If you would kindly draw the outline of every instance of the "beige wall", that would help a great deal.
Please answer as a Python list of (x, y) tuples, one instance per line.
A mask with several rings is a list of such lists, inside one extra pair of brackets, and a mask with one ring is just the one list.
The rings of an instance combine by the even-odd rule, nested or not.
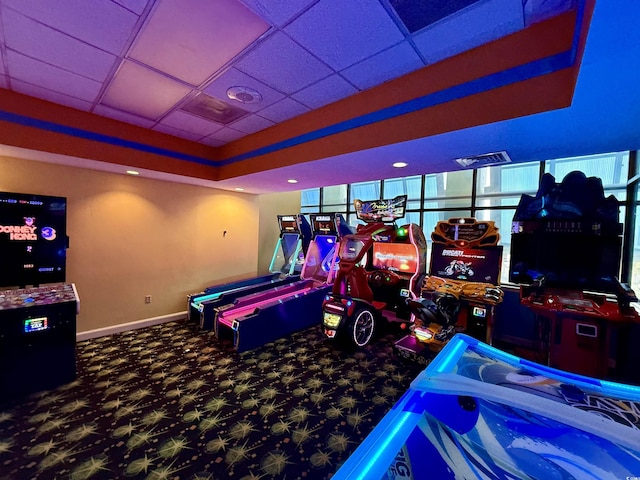
[[(67, 232), (71, 245), (67, 253), (67, 281), (76, 284), (81, 301), (77, 331), (82, 332), (175, 313), (186, 310), (187, 295), (201, 290), (208, 285), (253, 275), (267, 270), (278, 234), (276, 214), (296, 212), (300, 209), (300, 193), (296, 192), (279, 195), (256, 196), (110, 173), (11, 158), (0, 157), (0, 191), (42, 194), (67, 197)], [(145, 304), (145, 295), (152, 295), (152, 304)]]
[(292, 215), (300, 212), (300, 206), (301, 194), (299, 190), (294, 192), (290, 192), (262, 195), (258, 197), (260, 231), (259, 235), (258, 256), (259, 254), (258, 274), (264, 274), (268, 273), (270, 264), (280, 233), (277, 219), (277, 215)]

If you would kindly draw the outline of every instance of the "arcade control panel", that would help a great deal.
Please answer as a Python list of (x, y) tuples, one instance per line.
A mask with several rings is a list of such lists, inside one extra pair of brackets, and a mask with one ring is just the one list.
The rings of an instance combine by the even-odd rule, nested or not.
[(79, 298), (74, 284), (66, 284), (42, 287), (0, 291), (0, 381), (0, 400), (2, 400), (56, 387), (74, 380), (76, 375), (75, 356), (76, 328), (76, 317), (79, 307)]

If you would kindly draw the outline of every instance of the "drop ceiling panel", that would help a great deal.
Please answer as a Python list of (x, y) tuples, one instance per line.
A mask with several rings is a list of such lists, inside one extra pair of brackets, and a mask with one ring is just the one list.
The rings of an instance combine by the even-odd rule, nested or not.
[(425, 65), (414, 49), (407, 41), (403, 42), (392, 47), (364, 60), (342, 71), (341, 74), (361, 90), (364, 90), (398, 77), (423, 67)]
[(244, 57), (236, 64), (236, 68), (285, 93), (290, 94), (302, 89), (335, 72), (281, 32), (277, 32), (266, 39)]
[(274, 122), (278, 123), (309, 111), (309, 108), (296, 101), (288, 97), (264, 109), (260, 113), (260, 115)]
[(132, 33), (139, 18), (136, 14), (109, 0), (56, 0), (54, 9), (51, 2), (39, 0), (3, 0), (3, 5), (20, 12), (25, 15), (38, 21), (109, 52), (117, 55), (122, 53)]
[(226, 143), (235, 140), (244, 136), (244, 133), (228, 127), (223, 127), (223, 128), (204, 138), (211, 140), (220, 141)]
[(292, 95), (293, 98), (310, 108), (314, 109), (352, 95), (359, 92), (357, 89), (338, 74), (334, 74)]
[[(348, 2), (341, 0), (321, 0), (284, 29), (292, 38), (320, 59), (338, 71), (354, 64), (403, 40), (404, 36), (378, 0), (352, 0)], [(341, 12), (337, 16), (334, 12)]]
[(479, 2), (427, 28), (414, 37), (415, 44), (428, 63), (433, 63), (473, 48), (515, 32), (524, 28), (524, 21), (522, 5), (511, 0), (492, 0), (488, 2)]
[(410, 33), (413, 33), (440, 20), (453, 14), (478, 1), (479, 0), (449, 0), (445, 2), (416, 2), (401, 0), (388, 0)]
[(108, 106), (150, 119), (156, 119), (163, 115), (191, 91), (187, 86), (130, 61), (125, 61), (107, 90), (101, 102)]
[(197, 141), (204, 136), (191, 132), (187, 131), (167, 125), (162, 124), (158, 124), (152, 128), (153, 130), (172, 135), (178, 137), (193, 141)]
[(243, 0), (245, 4), (251, 8), (255, 12), (262, 17), (268, 20), (272, 25), (280, 27), (292, 18), (317, 0), (283, 0), (274, 2), (270, 2), (265, 0)]
[(148, 2), (147, 0), (113, 0), (118, 4), (124, 7), (138, 15), (142, 14)]
[(58, 104), (81, 110), (89, 110), (92, 104), (90, 101), (82, 100), (73, 96), (68, 95), (43, 88), (39, 86), (21, 81), (14, 78), (11, 83), (13, 90), (23, 94), (33, 96)]
[(135, 42), (130, 52), (130, 57), (197, 87), (254, 41), (270, 27), (244, 5), (234, 0), (189, 0), (189, 8), (185, 8), (184, 0), (161, 0)]
[[(237, 106), (247, 111), (256, 112), (284, 98), (283, 94), (235, 68), (231, 68), (215, 80), (204, 89), (204, 93), (226, 102)], [(229, 99), (227, 95), (227, 90), (234, 86), (240, 86), (252, 88), (260, 93), (262, 97), (262, 101), (254, 104), (248, 103), (246, 104)]]
[(230, 124), (233, 129), (249, 134), (254, 133), (269, 127), (275, 124), (275, 123), (262, 117), (258, 115), (251, 115), (238, 120)]
[(223, 126), (214, 122), (206, 120), (202, 118), (182, 111), (177, 110), (170, 113), (161, 120), (160, 124), (172, 127), (178, 129), (194, 133), (199, 138), (209, 135), (222, 128)]
[[(61, 93), (90, 102), (94, 102), (101, 88), (101, 83), (25, 56), (16, 52), (9, 50), (7, 52), (7, 62), (8, 68), (11, 73), (12, 78), (56, 92)], [(37, 93), (21, 92), (37, 96)]]
[(5, 9), (2, 18), (4, 24), (5, 38), (7, 47), (28, 56), (59, 67), (72, 72), (76, 72), (93, 80), (104, 81), (114, 64), (116, 57), (88, 44), (73, 38), (38, 22), (30, 19), (21, 14), (9, 9)]
[(148, 119), (116, 109), (103, 105), (98, 104), (93, 110), (94, 113), (127, 123), (146, 128), (151, 128), (155, 123), (155, 121)]

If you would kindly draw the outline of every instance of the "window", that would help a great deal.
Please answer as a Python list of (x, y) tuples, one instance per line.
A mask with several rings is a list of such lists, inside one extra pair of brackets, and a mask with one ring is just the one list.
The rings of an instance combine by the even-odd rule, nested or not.
[(301, 213), (315, 213), (319, 212), (320, 208), (320, 188), (315, 188), (301, 191)]
[[(636, 157), (631, 158), (629, 152), (615, 152), (606, 154), (548, 160), (541, 162), (484, 167), (476, 170), (465, 170), (357, 183), (323, 188), (303, 195), (302, 208), (345, 213), (349, 223), (354, 226), (362, 222), (357, 220), (353, 206), (353, 199), (372, 200), (406, 194), (408, 198), (406, 217), (398, 220), (398, 224), (416, 223), (422, 226), (430, 248), (430, 235), (437, 222), (456, 217), (474, 217), (480, 220), (493, 220), (499, 229), (503, 251), (501, 282), (507, 283), (511, 240), (511, 225), (515, 210), (523, 194), (532, 195), (537, 193), (542, 173), (551, 173), (557, 182), (561, 182), (568, 172), (581, 171), (588, 177), (596, 177), (602, 180), (605, 196), (613, 195), (620, 204), (620, 222), (624, 222), (624, 215), (628, 208), (638, 216), (640, 212), (640, 192), (627, 201), (627, 184), (631, 162), (635, 165)], [(631, 219), (632, 225), (626, 225), (624, 241), (633, 246), (630, 250), (631, 259), (623, 259), (629, 266), (629, 278), (620, 280), (630, 282), (640, 292), (640, 241), (637, 249), (633, 240), (640, 237), (640, 227)]]

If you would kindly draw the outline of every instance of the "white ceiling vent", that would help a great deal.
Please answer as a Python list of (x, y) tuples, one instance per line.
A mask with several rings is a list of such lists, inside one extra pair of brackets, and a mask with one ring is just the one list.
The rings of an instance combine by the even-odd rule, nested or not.
[(455, 159), (454, 161), (464, 168), (478, 168), (486, 166), (491, 166), (511, 163), (511, 160), (506, 151), (499, 151), (501, 152), (496, 152), (478, 155)]
[(214, 121), (225, 125), (234, 121), (248, 114), (249, 112), (203, 93), (202, 92), (182, 107), (181, 110), (197, 115), (206, 119)]

